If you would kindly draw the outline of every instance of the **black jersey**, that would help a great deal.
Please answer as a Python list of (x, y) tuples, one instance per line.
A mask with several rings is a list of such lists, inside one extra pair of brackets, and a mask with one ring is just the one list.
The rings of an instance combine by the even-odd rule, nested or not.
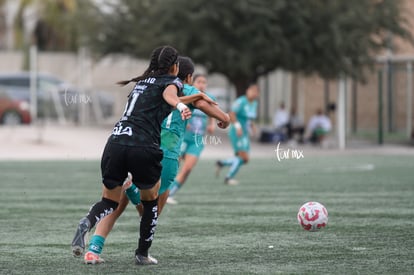
[(181, 93), (183, 85), (180, 79), (174, 76), (166, 75), (155, 77), (149, 77), (138, 82), (130, 94), (122, 117), (119, 122), (115, 125), (111, 137), (108, 139), (112, 142), (130, 146), (156, 146), (158, 149), (160, 145), (160, 134), (161, 124), (163, 121), (173, 109), (164, 99), (162, 94), (168, 85), (174, 85), (178, 88), (178, 92)]

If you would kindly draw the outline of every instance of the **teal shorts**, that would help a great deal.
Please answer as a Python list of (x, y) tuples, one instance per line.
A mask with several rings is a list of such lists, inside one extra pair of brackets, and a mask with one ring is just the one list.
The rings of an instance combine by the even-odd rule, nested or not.
[(240, 137), (238, 136), (234, 127), (231, 127), (229, 131), (229, 138), (230, 140), (235, 153), (237, 153), (241, 151), (245, 152), (249, 152), (250, 150), (250, 139), (248, 134), (244, 134), (241, 136)]
[(198, 158), (199, 158), (205, 146), (201, 137), (196, 139), (186, 139), (182, 142), (181, 151), (181, 156), (188, 154), (196, 156)]
[(168, 190), (171, 184), (173, 183), (178, 171), (179, 164), (178, 159), (173, 158), (163, 157), (162, 161), (161, 162), (162, 167), (161, 174), (161, 184), (159, 192), (159, 195), (163, 194), (166, 190)]

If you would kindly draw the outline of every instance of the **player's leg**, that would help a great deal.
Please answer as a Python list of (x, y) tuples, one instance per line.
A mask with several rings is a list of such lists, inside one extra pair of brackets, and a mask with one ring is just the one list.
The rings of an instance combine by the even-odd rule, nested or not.
[[(234, 151), (236, 154), (237, 156), (237, 152), (239, 151), (239, 138), (237, 135), (236, 130), (232, 127), (230, 129), (228, 134), (230, 142)], [(218, 177), (222, 168), (225, 167), (232, 166), (235, 160), (235, 157), (230, 157), (230, 158), (219, 160), (216, 163), (216, 177)]]
[(140, 189), (141, 199), (141, 203), (143, 207), (143, 213), (140, 224), (140, 229), (139, 236), (138, 247), (135, 252), (136, 264), (141, 265), (157, 264), (159, 262), (157, 260), (149, 255), (148, 251), (152, 244), (154, 237), (156, 227), (158, 220), (158, 193), (160, 186), (160, 181), (158, 181), (152, 188), (148, 189)]
[(160, 186), (160, 178), (162, 169), (161, 162), (163, 158), (163, 153), (159, 148), (143, 147), (138, 147), (129, 149), (128, 154), (127, 168), (133, 176), (134, 184), (139, 188), (141, 203), (143, 210), (140, 222), (138, 246), (135, 252), (135, 258), (136, 264), (142, 265), (157, 264), (157, 260), (149, 256), (148, 251), (151, 246), (153, 240), (158, 219), (158, 197)]
[(242, 165), (247, 163), (249, 159), (249, 155), (248, 152), (244, 151), (239, 151), (235, 157), (233, 158), (233, 162), (227, 174), (225, 179), (225, 183), (231, 185), (236, 185), (239, 183), (234, 178)]
[(159, 215), (161, 213), (169, 197), (171, 187), (178, 172), (179, 163), (176, 159), (168, 158), (164, 157), (162, 161), (161, 183), (160, 192), (159, 190), (160, 197), (159, 195), (158, 211)]
[(104, 219), (108, 215), (115, 211), (119, 204), (121, 192), (121, 186), (128, 173), (123, 162), (125, 152), (125, 148), (119, 145), (107, 143), (101, 161), (101, 170), (103, 181), (102, 199), (91, 207), (87, 215), (79, 221), (75, 235), (72, 241), (72, 252), (74, 256), (80, 256), (83, 254), (85, 247), (85, 239), (87, 232), (93, 228), (97, 222)]
[(186, 181), (192, 170), (196, 165), (205, 147), (204, 143), (200, 142), (195, 142), (194, 140), (188, 144), (187, 149), (185, 155), (185, 164), (183, 164), (182, 168), (179, 174), (177, 175), (176, 180), (183, 185)]
[(187, 144), (186, 148), (184, 161), (182, 163), (180, 171), (175, 178), (170, 188), (170, 192), (169, 199), (167, 202), (173, 204), (178, 203), (172, 198), (175, 194), (183, 185), (186, 181), (192, 170), (196, 165), (201, 154), (204, 149), (204, 143), (195, 141), (197, 140), (192, 139), (187, 141), (186, 144)]
[[(160, 215), (164, 207), (169, 196), (169, 190), (171, 185), (174, 181), (175, 176), (177, 175), (179, 163), (177, 159), (163, 157), (161, 162), (162, 166), (161, 177), (161, 184), (159, 192), (158, 205), (158, 214)], [(127, 189), (126, 194), (129, 200), (135, 205), (141, 217), (143, 213), (143, 209), (142, 204), (138, 204), (140, 201), (140, 193), (136, 186), (133, 183), (130, 188)], [(137, 190), (137, 192), (134, 191)]]
[(180, 171), (177, 175), (173, 183), (170, 188), (170, 192), (169, 196), (171, 197), (175, 195), (184, 184), (186, 181), (192, 170), (196, 165), (199, 159), (197, 155), (190, 154), (186, 154), (184, 159), (182, 163), (182, 166)]
[(247, 164), (249, 160), (250, 142), (248, 135), (242, 135), (241, 138), (240, 136), (236, 145), (236, 155), (233, 159), (233, 162), (226, 176), (225, 183), (231, 185), (235, 185), (239, 183), (234, 179), (234, 178), (242, 165)]
[(121, 188), (122, 187), (118, 186), (113, 189), (109, 189), (104, 186), (103, 189), (102, 199), (91, 207), (88, 213), (85, 217), (81, 219), (79, 223), (74, 237), (72, 241), (72, 252), (74, 256), (80, 256), (83, 254), (85, 247), (85, 239), (87, 232), (91, 230), (95, 225), (98, 222), (102, 220), (107, 216), (117, 209), (121, 193)]
[(129, 202), (128, 199), (122, 191), (120, 202), (117, 208), (114, 212), (110, 214), (104, 219), (99, 223), (97, 224), (94, 235), (91, 238), (89, 242), (88, 252), (84, 256), (84, 260), (86, 264), (99, 264), (105, 261), (99, 256), (102, 252), (104, 246), (105, 240), (109, 234), (113, 227), (116, 221), (124, 211)]
[(234, 178), (237, 173), (242, 165), (247, 163), (249, 159), (250, 141), (248, 135), (243, 135), (239, 137), (234, 133), (230, 132), (230, 139), (232, 143), (233, 148), (235, 152), (235, 156), (224, 160), (219, 160), (217, 163), (218, 170), (219, 169), (224, 166), (231, 166), (227, 174), (225, 179), (225, 183), (230, 185), (234, 185), (239, 184)]

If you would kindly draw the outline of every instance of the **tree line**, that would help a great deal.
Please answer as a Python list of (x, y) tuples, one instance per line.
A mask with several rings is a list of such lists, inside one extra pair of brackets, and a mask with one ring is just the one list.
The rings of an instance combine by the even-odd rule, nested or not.
[[(40, 50), (70, 50), (75, 51), (81, 46), (89, 47), (96, 56), (114, 53), (124, 53), (140, 58), (148, 58), (152, 49), (163, 44), (170, 44), (177, 48), (181, 54), (191, 56), (196, 63), (201, 64), (211, 73), (222, 73), (235, 86), (238, 94), (242, 94), (249, 83), (254, 82), (261, 76), (276, 69), (281, 69), (296, 73), (317, 74), (326, 79), (335, 79), (341, 74), (363, 81), (365, 70), (373, 66), (375, 56), (386, 49), (394, 49), (392, 41), (396, 38), (413, 41), (402, 0), (236, 0), (191, 0), (46, 0), (42, 1), (22, 0), (19, 11), (21, 16), (25, 7), (35, 4), (42, 7), (31, 42), (35, 43)], [(21, 24), (18, 17), (16, 23)]]

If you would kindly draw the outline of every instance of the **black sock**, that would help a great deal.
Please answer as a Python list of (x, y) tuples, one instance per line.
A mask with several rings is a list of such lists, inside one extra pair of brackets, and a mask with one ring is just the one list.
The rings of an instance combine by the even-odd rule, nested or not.
[(90, 209), (86, 217), (90, 222), (90, 226), (89, 230), (91, 230), (95, 225), (98, 222), (103, 218), (111, 213), (118, 207), (119, 203), (116, 202), (112, 200), (106, 198), (102, 198), (99, 202), (95, 203)]
[(148, 251), (152, 243), (154, 236), (158, 218), (158, 198), (152, 201), (141, 201), (143, 205), (143, 213), (140, 224), (140, 236), (138, 244), (138, 248), (135, 253), (147, 257), (148, 255)]

